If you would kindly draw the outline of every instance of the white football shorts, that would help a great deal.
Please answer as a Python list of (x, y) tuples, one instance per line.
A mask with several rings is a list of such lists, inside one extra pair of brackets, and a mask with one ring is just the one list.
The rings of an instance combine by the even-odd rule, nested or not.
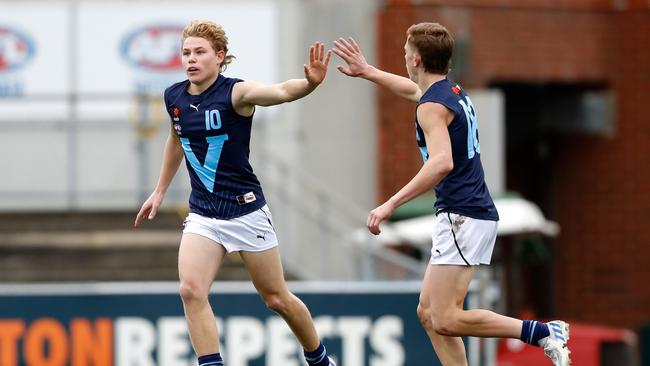
[(278, 245), (278, 241), (272, 223), (272, 215), (267, 205), (253, 212), (243, 216), (227, 220), (223, 220), (206, 217), (190, 212), (184, 223), (184, 228), (183, 233), (194, 233), (205, 237), (224, 247), (228, 253), (237, 251), (252, 252), (259, 252), (269, 249)]
[(431, 264), (462, 265), (471, 265), (490, 264), (492, 254), (497, 234), (498, 221), (482, 220), (447, 212), (440, 212), (436, 217), (434, 228), (432, 235)]

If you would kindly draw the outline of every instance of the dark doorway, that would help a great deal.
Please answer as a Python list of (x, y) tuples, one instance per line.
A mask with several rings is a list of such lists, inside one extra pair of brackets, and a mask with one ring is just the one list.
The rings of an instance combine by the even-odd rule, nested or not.
[[(612, 129), (613, 110), (610, 97), (602, 84), (529, 83), (517, 82), (500, 82), (489, 85), (502, 91), (505, 98), (506, 170), (506, 186), (508, 191), (515, 192), (538, 205), (547, 218), (553, 220), (556, 216), (556, 198), (554, 174), (562, 174), (554, 169), (555, 160), (563, 145), (567, 143), (566, 134), (585, 133), (605, 134)], [(557, 250), (552, 239), (540, 236), (509, 238), (501, 251), (506, 273), (507, 310), (510, 315), (543, 318), (553, 316), (555, 309), (553, 296), (557, 283), (554, 273), (553, 251)]]

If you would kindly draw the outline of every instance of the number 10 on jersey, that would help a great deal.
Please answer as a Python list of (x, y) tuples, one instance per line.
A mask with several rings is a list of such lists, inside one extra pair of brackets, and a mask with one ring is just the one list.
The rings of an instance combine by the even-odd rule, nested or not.
[(220, 129), (222, 125), (219, 110), (206, 110), (205, 113), (205, 123), (206, 131)]

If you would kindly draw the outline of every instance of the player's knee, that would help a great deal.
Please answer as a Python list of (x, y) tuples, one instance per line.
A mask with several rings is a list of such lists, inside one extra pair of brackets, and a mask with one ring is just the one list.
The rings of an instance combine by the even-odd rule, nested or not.
[(432, 321), (432, 329), (437, 333), (441, 335), (448, 336), (455, 336), (457, 333), (457, 328), (455, 318), (452, 314), (448, 314), (439, 316), (434, 315)]
[(267, 307), (271, 310), (279, 314), (283, 315), (288, 313), (290, 308), (291, 304), (290, 305), (291, 300), (289, 296), (284, 296), (278, 293), (270, 294), (264, 296), (264, 301)]
[(417, 311), (417, 315), (422, 326), (427, 330), (432, 329), (433, 324), (431, 314), (428, 308), (425, 308), (422, 304), (418, 304)]
[(183, 280), (180, 285), (179, 292), (182, 299), (184, 303), (188, 303), (202, 301), (207, 300), (208, 291), (201, 288), (197, 282), (190, 280)]

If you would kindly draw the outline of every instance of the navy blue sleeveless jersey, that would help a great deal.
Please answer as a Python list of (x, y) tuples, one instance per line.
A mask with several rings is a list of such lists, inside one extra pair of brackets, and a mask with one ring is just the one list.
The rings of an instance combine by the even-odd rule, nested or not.
[[(447, 128), (450, 136), (453, 160), (453, 170), (435, 186), (436, 200), (435, 206), (436, 210), (446, 211), (478, 219), (498, 221), (499, 217), (484, 179), (484, 173), (480, 158), (480, 146), (478, 136), (477, 114), (470, 99), (459, 85), (445, 78), (431, 85), (421, 98), (417, 106), (429, 102), (439, 103), (454, 112), (454, 118)], [(424, 162), (429, 158), (423, 131), (416, 118), (416, 137)]]
[(230, 219), (248, 214), (264, 206), (266, 202), (260, 184), (249, 163), (250, 141), (252, 122), (252, 116), (246, 117), (239, 115), (232, 106), (231, 95), (234, 84), (242, 80), (224, 77), (221, 73), (217, 79), (209, 88), (199, 95), (191, 95), (187, 92), (188, 80), (174, 84), (164, 91), (164, 100), (174, 128), (181, 142), (192, 187), (189, 203), (191, 212), (208, 217), (220, 219)]

